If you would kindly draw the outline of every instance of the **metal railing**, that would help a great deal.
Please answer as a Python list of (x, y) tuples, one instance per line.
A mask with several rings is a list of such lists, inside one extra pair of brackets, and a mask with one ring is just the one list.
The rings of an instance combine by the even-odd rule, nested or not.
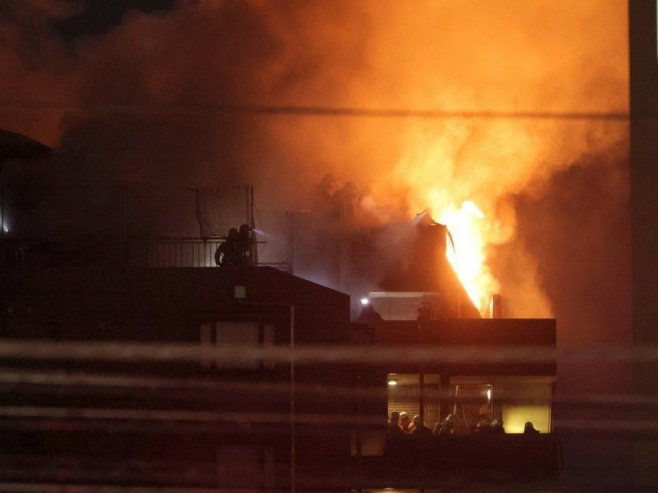
[(159, 238), (131, 241), (129, 251), (129, 264), (134, 265), (145, 265), (149, 267), (216, 267), (214, 256), (217, 249), (224, 239), (218, 238), (208, 239), (184, 237), (182, 238)]
[[(143, 265), (160, 268), (173, 267), (217, 267), (215, 260), (215, 253), (218, 247), (225, 239), (220, 237), (207, 239), (191, 237), (160, 237), (133, 241), (129, 242), (129, 265)], [(257, 261), (255, 265), (272, 267), (292, 273), (292, 267), (290, 261), (272, 262), (261, 262)], [(257, 242), (257, 248), (265, 242)]]
[[(12, 237), (0, 238), (0, 264), (6, 263), (20, 268), (38, 265), (120, 265), (124, 264), (133, 267), (174, 268), (186, 267), (203, 268), (217, 267), (215, 260), (215, 252), (225, 238), (175, 237), (133, 238), (126, 240), (85, 240), (68, 242), (61, 244), (54, 242), (29, 238)], [(277, 262), (259, 262), (255, 265), (273, 267), (288, 272), (292, 271), (290, 261)]]

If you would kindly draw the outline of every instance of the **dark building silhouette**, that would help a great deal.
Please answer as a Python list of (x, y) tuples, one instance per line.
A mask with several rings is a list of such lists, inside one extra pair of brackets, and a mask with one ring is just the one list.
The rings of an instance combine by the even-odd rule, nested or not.
[(6, 130), (0, 129), (0, 165), (5, 161), (11, 159), (19, 159), (24, 160), (37, 158), (48, 154), (51, 150), (49, 147), (28, 137), (18, 133)]
[[(431, 222), (406, 226), (407, 240), (398, 244), (404, 261), (370, 266), (364, 272), (379, 272), (381, 291), (371, 294), (375, 313), (350, 323), (350, 296), (271, 267), (245, 265), (217, 267), (213, 260), (217, 245), (208, 239), (116, 239), (95, 245), (72, 242), (64, 251), (51, 241), (45, 250), (38, 239), (13, 236), (1, 240), (4, 258), (0, 305), (0, 328), (4, 338), (3, 441), (4, 466), (0, 465), (0, 481), (33, 482), (36, 469), (42, 483), (97, 484), (249, 489), (331, 489), (441, 486), (453, 478), (513, 481), (520, 477), (551, 480), (559, 471), (558, 441), (552, 430), (551, 407), (556, 363), (549, 357), (533, 362), (488, 357), (511, 347), (555, 348), (555, 320), (483, 319), (469, 300), (445, 258), (447, 235), (445, 227)], [(392, 473), (385, 453), (386, 419), (394, 411), (417, 415), (431, 429), (451, 413), (457, 422), (451, 437), (427, 436), (421, 444), (407, 433), (395, 457), (404, 457), (404, 466)], [(473, 430), (482, 419), (504, 421), (506, 433), (483, 441)], [(522, 435), (524, 422), (531, 420), (541, 432), (532, 442)], [(359, 237), (343, 249), (340, 257), (356, 254)], [(421, 357), (425, 350), (444, 356)], [(480, 351), (471, 358), (462, 357), (472, 350)]]
[(423, 213), (414, 221), (409, 238), (398, 245), (398, 261), (388, 265), (383, 278), (379, 283), (380, 291), (372, 294), (374, 305), (384, 310), (388, 308), (394, 311), (400, 310), (405, 311), (404, 305), (408, 305), (410, 300), (413, 304), (412, 310), (418, 310), (418, 302), (425, 302), (429, 311), (426, 315), (431, 318), (480, 318), (480, 314), (468, 295), (448, 260), (447, 253), (450, 234), (446, 226), (433, 221), (428, 213)]

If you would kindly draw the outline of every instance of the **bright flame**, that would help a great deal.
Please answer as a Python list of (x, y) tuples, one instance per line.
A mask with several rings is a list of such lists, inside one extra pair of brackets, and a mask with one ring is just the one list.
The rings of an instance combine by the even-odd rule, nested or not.
[(446, 225), (452, 237), (454, 248), (448, 248), (447, 253), (448, 259), (474, 304), (482, 311), (492, 293), (487, 292), (491, 277), (486, 266), (486, 246), (483, 233), (484, 214), (473, 201), (464, 201), (458, 209), (452, 204), (440, 211), (437, 217), (438, 222)]
[(484, 314), (491, 296), (499, 292), (500, 288), (487, 263), (487, 251), (490, 246), (503, 243), (512, 237), (516, 218), (505, 206), (504, 197), (512, 190), (520, 189), (527, 176), (519, 172), (537, 157), (527, 149), (532, 148), (523, 127), (514, 121), (489, 122), (485, 128), (473, 123), (457, 122), (414, 127), (409, 130), (406, 141), (408, 145), (393, 174), (409, 191), (410, 213), (429, 207), (433, 219), (447, 226), (454, 243), (454, 249), (448, 249), (448, 258), (458, 277), (475, 306)]

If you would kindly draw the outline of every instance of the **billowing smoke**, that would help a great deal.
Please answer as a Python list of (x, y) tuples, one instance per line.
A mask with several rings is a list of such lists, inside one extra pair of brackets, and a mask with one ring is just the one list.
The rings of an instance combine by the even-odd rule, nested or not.
[[(269, 211), (294, 211), (298, 221), (317, 205), (317, 185), (331, 172), (340, 191), (349, 181), (355, 184), (355, 227), (406, 220), (429, 206), (435, 213), (476, 211), (486, 256), (488, 290), (501, 291), (506, 316), (557, 316), (559, 346), (574, 347), (595, 343), (624, 344), (630, 336), (627, 153), (627, 122), (621, 117), (628, 109), (626, 0), (285, 0), (179, 0), (174, 8), (154, 12), (128, 11), (114, 28), (77, 37), (63, 36), (61, 26), (89, 3), (78, 0), (4, 0), (0, 6), (0, 127), (21, 132), (59, 149), (49, 172), (55, 183), (110, 183), (129, 189), (129, 215), (147, 218), (130, 224), (133, 234), (196, 235), (193, 198), (185, 188), (253, 183), (265, 231)], [(318, 260), (343, 255), (335, 246), (346, 231), (329, 222), (307, 232), (295, 254), (301, 274), (330, 284), (337, 267)], [(573, 368), (558, 366), (558, 390), (615, 392), (626, 388), (624, 369), (601, 365)], [(407, 118), (385, 114), (244, 113), (225, 109), (236, 106), (253, 109), (259, 107), (399, 109), (413, 112)], [(376, 247), (389, 255), (398, 236), (383, 225)], [(55, 210), (62, 200), (50, 197), (41, 207)], [(370, 289), (356, 280), (348, 289), (354, 294)], [(579, 118), (584, 112), (607, 115), (601, 118)], [(286, 238), (285, 226), (269, 235)], [(382, 264), (396, 260), (384, 254)], [(79, 199), (91, 204), (90, 193)]]
[[(502, 291), (509, 300), (509, 316), (544, 316), (556, 313), (540, 263), (523, 230), (517, 230), (519, 209), (541, 200), (553, 187), (552, 177), (578, 165), (605, 174), (625, 160), (626, 122), (609, 119), (562, 118), (588, 112), (606, 114), (627, 111), (625, 1), (600, 0), (566, 2), (509, 0), (425, 1), (264, 1), (180, 0), (174, 8), (151, 13), (128, 11), (113, 30), (65, 40), (56, 26), (85, 7), (81, 2), (60, 0), (8, 1), (6, 20), (1, 25), (0, 61), (7, 76), (0, 79), (3, 102), (0, 125), (58, 146), (60, 180), (88, 175), (89, 181), (125, 183), (139, 197), (134, 214), (149, 216), (150, 234), (194, 235), (193, 197), (185, 188), (252, 183), (260, 210), (301, 211), (313, 206), (313, 188), (330, 171), (340, 183), (355, 182), (360, 217), (379, 223), (408, 219), (421, 209), (457, 210), (470, 200), (482, 211), (489, 289)], [(255, 108), (262, 106), (426, 110), (435, 111), (432, 118), (386, 116), (234, 112), (226, 107)], [(559, 113), (560, 118), (528, 118), (518, 114)], [(589, 221), (601, 220), (593, 210)]]

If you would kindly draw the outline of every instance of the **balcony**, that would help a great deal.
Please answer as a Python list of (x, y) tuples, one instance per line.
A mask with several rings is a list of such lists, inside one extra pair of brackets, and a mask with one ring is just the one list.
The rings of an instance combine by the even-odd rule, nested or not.
[[(179, 237), (133, 238), (126, 241), (107, 239), (88, 239), (60, 242), (10, 236), (6, 236), (0, 239), (0, 264), (9, 267), (28, 268), (32, 266), (44, 267), (78, 267), (115, 266), (164, 268), (208, 268), (217, 267), (214, 256), (219, 245), (225, 240), (221, 237), (205, 239), (198, 237)], [(286, 260), (279, 262), (258, 262), (257, 265), (274, 267), (290, 273), (292, 263)], [(259, 249), (263, 245), (259, 241)]]

